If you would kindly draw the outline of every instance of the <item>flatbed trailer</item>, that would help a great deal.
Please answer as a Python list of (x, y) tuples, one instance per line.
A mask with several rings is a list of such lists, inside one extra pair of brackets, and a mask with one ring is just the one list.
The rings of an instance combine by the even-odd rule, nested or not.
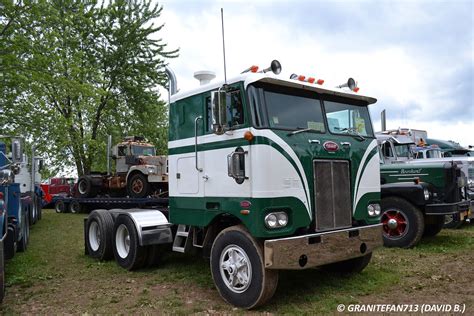
[(145, 197), (143, 198), (117, 197), (110, 197), (106, 196), (90, 198), (70, 197), (64, 197), (58, 196), (53, 199), (55, 200), (54, 207), (57, 213), (71, 212), (72, 213), (87, 213), (95, 209), (104, 209), (108, 210), (116, 208), (128, 209), (133, 208), (139, 208), (158, 209), (167, 208), (169, 202), (168, 198)]

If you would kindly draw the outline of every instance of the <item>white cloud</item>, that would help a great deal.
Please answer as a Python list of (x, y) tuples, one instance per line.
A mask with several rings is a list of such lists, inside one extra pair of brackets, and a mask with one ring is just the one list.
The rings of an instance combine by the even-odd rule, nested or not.
[[(391, 2), (382, 2), (380, 14), (387, 24), (375, 25), (376, 16), (367, 21), (367, 25), (356, 25), (352, 28), (333, 30), (321, 26), (316, 16), (322, 17), (321, 9), (339, 7), (343, 17), (351, 18), (351, 14), (358, 17), (355, 21), (363, 21), (368, 2), (352, 2), (346, 8), (339, 3), (318, 2), (311, 7), (311, 2), (305, 2), (305, 6), (313, 8), (308, 12), (300, 12), (302, 17), (296, 17), (292, 2), (288, 2), (288, 15), (272, 14), (272, 3), (258, 3), (258, 7), (240, 0), (237, 6), (235, 2), (225, 4), (232, 7), (225, 15), (227, 74), (231, 77), (253, 64), (266, 68), (272, 59), (278, 59), (283, 65), (282, 76), (289, 76), (292, 72), (325, 79), (325, 85), (334, 86), (352, 77), (359, 81), (360, 93), (376, 97), (379, 101), (371, 110), (377, 117), (380, 110), (387, 108), (389, 124), (428, 130), (430, 137), (456, 140), (465, 145), (474, 143), (474, 119), (472, 91), (457, 91), (464, 85), (457, 76), (467, 66), (473, 68), (472, 41), (472, 28), (470, 44), (452, 48), (452, 57), (438, 54), (422, 44), (417, 45), (417, 35), (425, 39), (431, 36), (435, 42), (441, 40), (436, 34), (416, 34), (418, 28), (428, 29), (431, 23), (439, 23), (439, 14), (424, 9), (425, 3), (409, 4), (405, 2), (396, 5)], [(169, 62), (177, 75), (179, 88), (184, 90), (196, 87), (199, 82), (192, 77), (196, 70), (213, 70), (219, 79), (223, 79), (223, 64), (221, 34), (220, 9), (219, 3), (208, 3), (187, 8), (183, 2), (176, 6), (165, 3), (162, 17), (166, 25), (160, 36), (173, 48), (180, 47), (180, 57)], [(411, 44), (379, 40), (386, 28), (388, 37), (397, 38), (400, 34), (393, 34), (393, 29), (408, 29), (407, 37), (415, 37)], [(334, 25), (348, 22), (335, 15)], [(458, 93), (469, 93), (460, 101)], [(448, 124), (443, 120), (443, 115), (447, 119), (451, 116)], [(278, 2), (280, 10), (286, 4)], [(455, 19), (444, 23), (456, 23)], [(472, 74), (466, 78), (472, 80)], [(471, 47), (471, 54), (466, 53)], [(462, 101), (467, 104), (457, 104)]]

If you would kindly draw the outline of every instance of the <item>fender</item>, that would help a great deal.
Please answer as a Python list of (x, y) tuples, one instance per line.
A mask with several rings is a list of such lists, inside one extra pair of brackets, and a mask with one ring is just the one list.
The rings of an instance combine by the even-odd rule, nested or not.
[(424, 188), (429, 189), (429, 186), (425, 183), (416, 184), (414, 183), (408, 183), (401, 183), (381, 184), (381, 195), (382, 199), (391, 196), (398, 196), (405, 199), (416, 206), (424, 206), (430, 202), (430, 200), (425, 200), (424, 195)]
[(171, 243), (173, 240), (172, 236), (171, 225), (163, 212), (155, 209), (141, 209), (135, 208), (133, 209), (111, 209), (110, 211), (115, 221), (118, 216), (126, 216), (130, 217), (135, 225), (138, 235), (140, 246)]

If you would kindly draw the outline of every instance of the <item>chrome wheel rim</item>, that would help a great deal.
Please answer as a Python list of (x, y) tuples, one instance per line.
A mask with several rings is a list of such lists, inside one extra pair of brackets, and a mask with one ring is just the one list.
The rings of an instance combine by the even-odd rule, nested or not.
[(93, 221), (90, 226), (89, 229), (89, 242), (90, 246), (93, 251), (97, 251), (99, 249), (101, 237), (100, 239), (100, 232), (98, 223), (95, 221)]
[(242, 293), (246, 291), (251, 284), (252, 274), (252, 268), (249, 257), (243, 249), (236, 245), (228, 245), (222, 252), (220, 257), (219, 266), (221, 276), (226, 286), (234, 293)]
[(387, 210), (382, 214), (381, 221), (383, 225), (383, 233), (386, 238), (393, 239), (399, 239), (404, 237), (408, 233), (410, 224), (409, 223), (408, 218), (404, 212), (399, 209), (392, 208)]
[(129, 232), (127, 228), (124, 224), (122, 224), (117, 228), (116, 237), (116, 248), (118, 253), (120, 257), (124, 259), (128, 256), (130, 249), (130, 236)]

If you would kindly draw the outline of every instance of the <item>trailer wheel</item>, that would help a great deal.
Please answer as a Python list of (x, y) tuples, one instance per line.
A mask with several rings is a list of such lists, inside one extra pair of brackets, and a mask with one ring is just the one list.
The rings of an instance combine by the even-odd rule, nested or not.
[(19, 252), (23, 252), (27, 250), (27, 247), (29, 243), (30, 227), (29, 217), (30, 216), (26, 215), (24, 217), (24, 223), (22, 227), (22, 237), (18, 244), (18, 250)]
[(424, 220), (422, 212), (416, 207), (404, 199), (396, 197), (388, 197), (382, 199), (382, 214), (381, 221), (383, 225), (383, 237), (384, 245), (388, 247), (393, 247), (410, 248), (415, 246), (420, 240), (424, 231)]
[(445, 215), (444, 220), (444, 228), (454, 229), (458, 229), (459, 228), (463, 225), (463, 221), (460, 220), (459, 214), (454, 214), (452, 215)]
[(147, 256), (147, 249), (144, 247), (139, 245), (138, 235), (136, 230), (135, 225), (130, 217), (121, 215), (117, 219), (114, 226), (114, 235), (113, 250), (115, 259), (120, 266), (128, 270), (134, 270), (143, 267), (146, 262)]
[(428, 215), (425, 218), (425, 227), (424, 231), (423, 236), (429, 237), (436, 236), (442, 229), (444, 225), (445, 218), (444, 216)]
[(131, 197), (137, 198), (141, 198), (146, 197), (149, 193), (150, 189), (150, 185), (146, 177), (141, 173), (134, 173), (130, 178), (128, 182), (127, 180), (127, 189), (130, 196)]
[(56, 213), (64, 213), (65, 211), (65, 204), (63, 200), (58, 200), (55, 202), (55, 206), (54, 206)]
[(4, 299), (6, 287), (5, 284), (5, 262), (3, 246), (2, 244), (0, 247), (0, 303), (2, 303), (3, 299)]
[(77, 214), (77, 213), (81, 213), (83, 208), (82, 207), (82, 206), (78, 201), (74, 200), (69, 203), (69, 209), (70, 213)]
[(233, 305), (241, 308), (250, 309), (265, 304), (273, 295), (276, 289), (278, 281), (278, 270), (273, 270), (265, 269), (262, 246), (241, 226), (232, 226), (221, 231), (214, 241), (211, 251), (210, 265), (213, 279), (219, 293), (224, 300)]
[(89, 256), (96, 259), (103, 260), (107, 260), (112, 259), (113, 255), (112, 245), (113, 223), (113, 218), (109, 211), (105, 210), (94, 210), (89, 216), (86, 221), (85, 238), (86, 245)]
[(359, 273), (365, 269), (370, 262), (372, 257), (372, 253), (369, 253), (363, 256), (343, 261), (321, 266), (321, 269), (332, 273), (347, 274), (352, 274)]
[(86, 198), (90, 197), (91, 198), (96, 196), (97, 192), (95, 188), (94, 188), (90, 177), (86, 176), (81, 176), (78, 181), (77, 184), (77, 191), (80, 197)]

